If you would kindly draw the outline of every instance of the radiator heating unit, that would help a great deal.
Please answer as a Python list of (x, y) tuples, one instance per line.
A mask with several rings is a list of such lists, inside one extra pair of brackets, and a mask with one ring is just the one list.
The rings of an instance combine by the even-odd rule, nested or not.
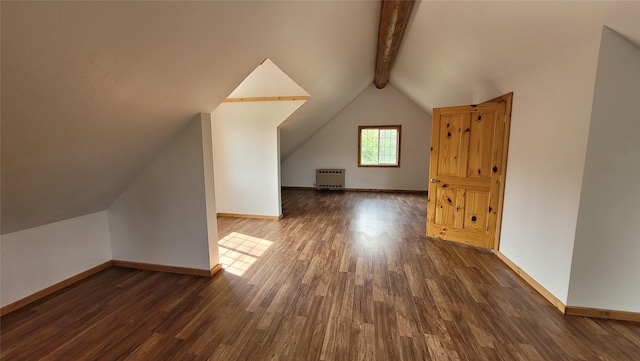
[(344, 189), (345, 179), (345, 169), (316, 169), (316, 190), (331, 190)]

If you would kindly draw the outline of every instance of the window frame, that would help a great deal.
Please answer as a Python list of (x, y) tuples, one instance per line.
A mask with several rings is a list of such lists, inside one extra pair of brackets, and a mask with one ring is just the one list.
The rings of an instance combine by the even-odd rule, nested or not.
[[(401, 125), (369, 125), (367, 126), (358, 126), (358, 167), (377, 168), (399, 168), (401, 163)], [(397, 130), (396, 156), (397, 164), (362, 164), (362, 131), (367, 129), (376, 129), (380, 130), (385, 129), (393, 129)], [(378, 162), (379, 160), (379, 154), (378, 156)]]

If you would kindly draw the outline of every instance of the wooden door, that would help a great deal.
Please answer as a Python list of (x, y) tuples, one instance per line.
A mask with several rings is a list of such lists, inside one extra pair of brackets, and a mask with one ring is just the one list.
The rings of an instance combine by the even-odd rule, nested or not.
[(504, 179), (512, 94), (512, 93), (479, 105), (460, 106), (434, 109), (433, 116), (428, 195), (427, 220), (427, 236), (487, 248), (497, 249), (498, 245), (504, 187)]

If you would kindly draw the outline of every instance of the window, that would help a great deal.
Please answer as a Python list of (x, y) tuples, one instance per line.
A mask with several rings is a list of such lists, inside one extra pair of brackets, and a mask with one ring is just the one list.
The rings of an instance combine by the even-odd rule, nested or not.
[(358, 167), (400, 167), (400, 145), (401, 125), (393, 126), (358, 126)]

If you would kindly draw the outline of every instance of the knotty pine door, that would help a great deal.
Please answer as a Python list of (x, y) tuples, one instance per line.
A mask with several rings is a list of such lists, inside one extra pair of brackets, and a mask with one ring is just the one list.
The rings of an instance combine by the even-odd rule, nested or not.
[(433, 109), (433, 120), (430, 161), (427, 216), (427, 236), (485, 248), (497, 249), (499, 240), (499, 229), (504, 188), (504, 179), (512, 93), (479, 105), (460, 106)]

